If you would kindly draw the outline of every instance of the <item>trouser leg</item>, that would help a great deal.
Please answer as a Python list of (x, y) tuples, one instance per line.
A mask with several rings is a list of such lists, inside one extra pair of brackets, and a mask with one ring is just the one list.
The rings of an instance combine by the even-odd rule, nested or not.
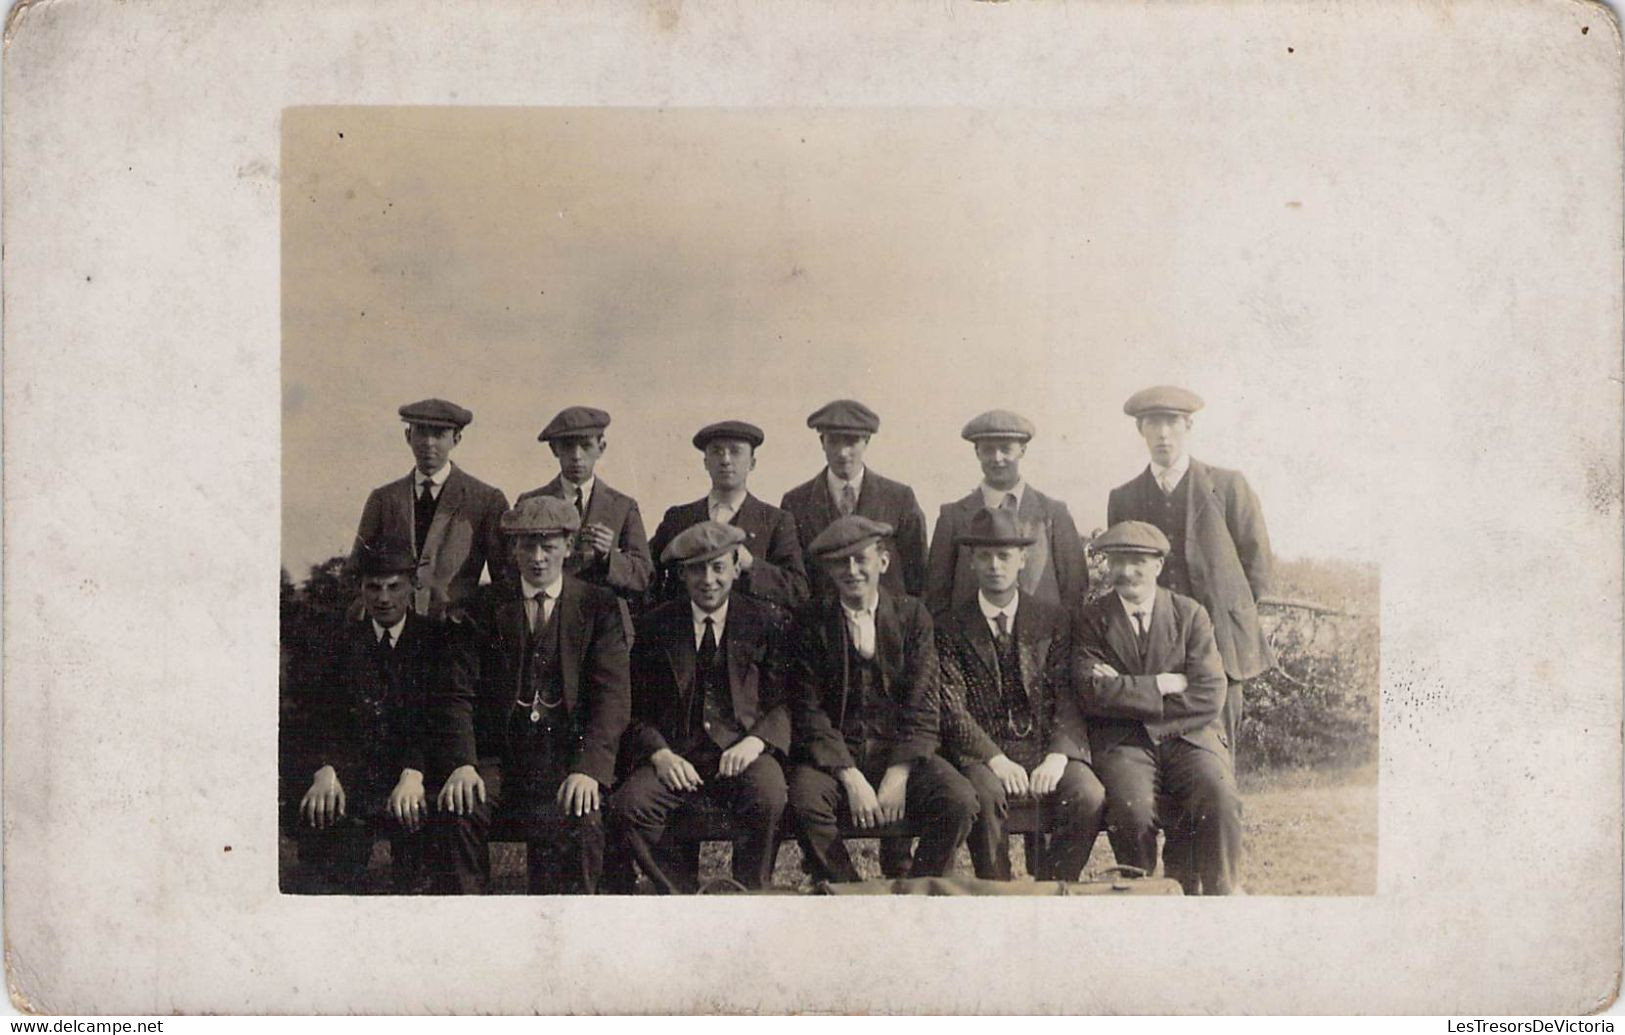
[(788, 800), (788, 789), (783, 770), (776, 758), (764, 752), (736, 777), (713, 779), (708, 785), (728, 810), (739, 835), (734, 842), (732, 865), (734, 879), (747, 888), (760, 889), (769, 886), (777, 850), (779, 829)]
[(1245, 693), (1246, 681), (1233, 681), (1228, 681), (1222, 717), (1227, 736), (1227, 745), (1231, 755), (1232, 769), (1237, 765), (1238, 759), (1239, 735), (1245, 708)]
[(913, 851), (915, 839), (911, 836), (894, 836), (879, 839), (879, 858), (882, 874), (889, 879), (903, 879), (913, 874), (915, 862)]
[(533, 832), (527, 843), (528, 891), (532, 894), (595, 894), (603, 868), (606, 838), (601, 808), (580, 816), (569, 815), (550, 797), (544, 802), (531, 802), (528, 812)]
[(1237, 890), (1242, 838), (1241, 805), (1228, 753), (1214, 751), (1176, 739), (1162, 745), (1165, 777), (1169, 792), (1182, 808), (1182, 825), (1190, 830), (1196, 872), (1200, 879), (1202, 893), (1208, 895), (1227, 895)]
[(608, 813), (611, 835), (651, 881), (657, 891), (664, 894), (695, 892), (695, 878), (663, 842), (669, 818), (690, 797), (699, 792), (681, 792), (672, 790), (661, 783), (652, 766), (645, 764), (634, 770), (610, 799)]
[(1011, 880), (1012, 872), (1005, 821), (1008, 815), (1008, 803), (1004, 789), (998, 778), (985, 763), (973, 762), (960, 767), (960, 772), (972, 786), (978, 801), (977, 816), (968, 834), (967, 843), (976, 877), (984, 879)]
[(304, 894), (353, 894), (362, 890), (372, 850), (374, 835), (371, 825), (364, 820), (346, 816), (329, 827), (315, 828), (301, 818), (293, 831), (298, 848), (299, 865), (294, 890)]
[(839, 814), (844, 805), (843, 792), (837, 780), (829, 773), (810, 765), (799, 765), (792, 770), (788, 782), (788, 806), (798, 841), (802, 848), (804, 864), (812, 878), (840, 882), (857, 881), (859, 877), (839, 833)]
[(1156, 797), (1158, 785), (1156, 752), (1147, 739), (1142, 743), (1133, 740), (1118, 743), (1100, 754), (1094, 761), (1095, 771), (1103, 786), (1105, 798), (1105, 820), (1114, 853), (1119, 864), (1136, 866), (1149, 872), (1155, 870), (1157, 858), (1157, 826)]
[(916, 876), (942, 876), (952, 868), (955, 853), (965, 841), (978, 814), (977, 793), (968, 780), (941, 756), (932, 755), (914, 762), (906, 784), (905, 814), (920, 833), (912, 874)]
[(1105, 821), (1106, 793), (1100, 780), (1089, 766), (1075, 760), (1068, 760), (1056, 790), (1043, 800), (1040, 806), (1047, 818), (1051, 816), (1048, 857), (1048, 872), (1041, 878), (1068, 881), (1078, 880), (1086, 865), (1094, 843)]

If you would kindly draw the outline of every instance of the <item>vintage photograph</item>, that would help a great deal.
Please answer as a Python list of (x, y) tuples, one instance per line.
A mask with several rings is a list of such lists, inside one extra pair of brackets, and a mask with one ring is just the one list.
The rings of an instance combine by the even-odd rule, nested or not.
[(1325, 450), (1351, 403), (1282, 360), (1318, 318), (1300, 285), (1337, 269), (1290, 267), (1268, 245), (1301, 221), (1306, 198), (1223, 186), (1200, 139), (1158, 140), (1096, 114), (1017, 110), (289, 107), (282, 118), (282, 440), (278, 876), (284, 894), (485, 894), (1368, 895), (1376, 892), (1379, 596), (1368, 459)]

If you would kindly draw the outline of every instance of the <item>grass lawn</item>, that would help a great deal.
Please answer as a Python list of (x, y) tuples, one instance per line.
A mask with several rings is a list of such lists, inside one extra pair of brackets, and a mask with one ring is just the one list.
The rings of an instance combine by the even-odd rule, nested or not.
[[(1242, 881), (1249, 895), (1363, 895), (1375, 893), (1377, 840), (1377, 786), (1374, 766), (1352, 771), (1248, 774), (1241, 777), (1245, 827)], [(497, 893), (520, 894), (524, 892), (523, 849), (516, 845), (493, 846), (493, 880)], [(776, 887), (806, 888), (800, 865), (800, 850), (791, 840), (782, 845), (775, 874)], [(702, 879), (726, 875), (730, 846), (708, 843), (702, 856)], [(855, 860), (865, 876), (879, 876), (876, 841), (850, 842)], [(371, 874), (376, 891), (387, 891), (387, 845), (380, 843), (375, 850)], [(1114, 863), (1107, 838), (1098, 839), (1087, 871), (1095, 872)], [(1020, 839), (1014, 838), (1012, 847), (1018, 878), (1025, 877)], [(281, 856), (284, 869), (295, 864), (291, 840), (284, 838)], [(960, 851), (959, 873), (972, 873), (967, 853)]]

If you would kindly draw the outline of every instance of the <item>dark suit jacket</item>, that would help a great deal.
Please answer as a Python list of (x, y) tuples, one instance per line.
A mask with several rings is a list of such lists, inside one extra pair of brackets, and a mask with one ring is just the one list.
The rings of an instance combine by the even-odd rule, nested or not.
[[(1037, 491), (1029, 483), (1023, 491), (1017, 522), (1038, 540), (1029, 549), (1028, 562), (1020, 577), (1020, 590), (1057, 604), (1072, 612), (1087, 599), (1089, 580), (1082, 540), (1066, 505)], [(971, 568), (970, 550), (959, 547), (956, 541), (976, 513), (985, 508), (980, 486), (960, 500), (943, 505), (932, 536), (927, 583), (926, 602), (934, 616), (940, 618), (952, 607), (975, 600), (978, 586)]]
[[(439, 495), (436, 510), (423, 544), (414, 542), (414, 487), (412, 474), (374, 489), (367, 499), (357, 531), (356, 545), (386, 533), (413, 543), (419, 559), (414, 609), (419, 613), (440, 617), (449, 606), (466, 604), (478, 588), (482, 571), (489, 565), (492, 580), (510, 583), (516, 579), (499, 527), (502, 514), (509, 508), (504, 493), (470, 476), (455, 464)], [(357, 558), (353, 549), (349, 565), (354, 571)]]
[[(583, 564), (581, 554), (570, 557), (570, 572), (585, 581), (607, 587), (629, 601), (638, 602), (649, 588), (655, 570), (637, 502), (629, 496), (615, 490), (598, 477), (582, 520), (583, 525), (596, 522), (611, 529), (615, 538), (615, 547), (607, 556), (597, 557), (591, 565)], [(515, 506), (529, 498), (546, 495), (574, 502), (573, 493), (567, 498), (560, 478), (556, 477), (543, 487), (520, 494)]]
[(380, 667), (377, 642), (370, 619), (336, 621), (313, 686), (305, 688), (295, 742), (289, 745), (294, 764), (292, 778), (307, 785), (317, 769), (330, 764), (351, 797), (387, 795), (405, 768), (419, 770), (430, 787), (449, 771), (449, 752), (439, 718), (454, 696), (449, 629), (440, 622), (410, 612), (391, 656), (400, 676), (393, 692)]
[[(735, 589), (768, 601), (788, 611), (793, 611), (808, 599), (807, 579), (794, 517), (748, 494), (730, 523), (745, 531), (747, 537), (744, 545), (753, 556), (752, 568), (735, 582)], [(708, 519), (707, 498), (667, 509), (650, 545), (652, 554), (658, 559), (673, 538), (686, 529)], [(679, 570), (662, 565), (659, 570), (659, 595), (662, 600), (686, 599), (687, 592)]]
[[(657, 751), (680, 743), (692, 712), (697, 659), (690, 602), (686, 599), (668, 602), (640, 617), (632, 659), (632, 723), (626, 736), (642, 762)], [(731, 596), (721, 647), (724, 651), (734, 716), (747, 735), (755, 735), (783, 755), (790, 748), (790, 717), (784, 693), (785, 649), (782, 624), (772, 609), (742, 594)]]
[[(559, 627), (564, 708), (580, 745), (569, 769), (590, 776), (605, 786), (613, 783), (618, 743), (630, 720), (629, 655), (619, 601), (610, 591), (565, 575), (555, 617)], [(470, 646), (459, 653), (465, 683), (477, 688), (477, 699), (471, 697), (451, 720), (451, 739), (454, 744), (454, 765), (477, 764), (481, 757), (500, 757), (506, 747), (506, 728), (512, 712), (520, 708), (526, 652), (526, 613), (520, 589), (510, 587), (492, 592)]]
[[(1240, 472), (1212, 467), (1192, 459), (1186, 477), (1190, 480), (1185, 531), (1185, 553), (1192, 594), (1208, 611), (1228, 678), (1238, 681), (1249, 679), (1274, 666), (1276, 659), (1259, 622), (1256, 600), (1268, 591), (1272, 564), (1270, 543), (1258, 499)], [(1141, 475), (1109, 493), (1108, 524), (1126, 520), (1151, 520), (1153, 493), (1162, 496), (1148, 465)]]
[[(957, 765), (986, 761), (1005, 752), (1001, 742), (1008, 737), (1005, 704), (1000, 686), (994, 638), (976, 600), (954, 607), (937, 627), (937, 646), (942, 672), (942, 745), (944, 755)], [(1088, 735), (1073, 682), (1071, 615), (1058, 606), (1021, 592), (1013, 630), (1022, 682), (1039, 742), (1046, 745), (1046, 753), (1060, 753), (1076, 761), (1090, 762)]]
[[(929, 757), (939, 746), (940, 671), (931, 617), (920, 602), (910, 597), (893, 595), (882, 587), (876, 611), (876, 654), (881, 674), (882, 689), (868, 714), (877, 718), (870, 737), (890, 743), (887, 766)], [(815, 601), (797, 617), (795, 645), (787, 688), (791, 704), (794, 752), (799, 759), (825, 769), (849, 768), (855, 764), (841, 729), (851, 698), (851, 677), (848, 667), (849, 628), (838, 600)]]
[[(881, 476), (872, 469), (866, 469), (855, 513), (891, 525), (896, 532), (887, 544), (891, 554), (891, 562), (881, 584), (894, 593), (918, 596), (925, 591), (927, 544), (924, 515), (910, 486)], [(825, 468), (812, 479), (792, 489), (784, 495), (780, 507), (794, 517), (803, 557), (807, 557), (811, 541), (841, 514), (830, 492)], [(811, 563), (808, 570), (810, 588), (813, 596), (832, 597), (835, 593), (834, 585), (816, 564)]]
[[(1088, 604), (1078, 618), (1074, 677), (1082, 709), (1087, 719), (1095, 758), (1143, 726), (1155, 744), (1175, 736), (1226, 755), (1228, 745), (1220, 715), (1227, 691), (1226, 678), (1207, 613), (1194, 599), (1157, 588), (1145, 658), (1142, 662), (1133, 625), (1115, 591)], [(1163, 697), (1155, 685), (1156, 674), (1177, 673), (1187, 676), (1187, 690)], [(1115, 677), (1095, 677), (1089, 674), (1096, 661), (1107, 663), (1120, 674)]]

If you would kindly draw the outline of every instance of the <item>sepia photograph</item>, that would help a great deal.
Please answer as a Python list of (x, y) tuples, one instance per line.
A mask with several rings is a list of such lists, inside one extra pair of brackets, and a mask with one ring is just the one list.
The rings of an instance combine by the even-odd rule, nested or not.
[[(312, 107), (283, 114), (283, 552), (281, 624), (281, 888), (300, 893), (848, 892), (1011, 894), (1361, 895), (1375, 891), (1379, 602), (1366, 493), (1331, 469), (1302, 488), (1316, 418), (1271, 385), (1264, 359), (1297, 329), (1259, 298), (1192, 334), (1171, 331), (1161, 309), (1181, 302), (1170, 238), (1202, 209), (1171, 174), (1201, 155), (1104, 146), (1123, 128), (1068, 114), (970, 111), (720, 111)], [(1304, 217), (1291, 198), (1267, 211), (1279, 234)]]

